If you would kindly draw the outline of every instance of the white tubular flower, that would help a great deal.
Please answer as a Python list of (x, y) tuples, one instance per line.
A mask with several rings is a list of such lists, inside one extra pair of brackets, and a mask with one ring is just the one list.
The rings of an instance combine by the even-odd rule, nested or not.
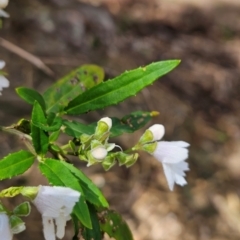
[(39, 211), (42, 215), (43, 225), (43, 230), (44, 236), (46, 240), (55, 240), (54, 220), (56, 225), (56, 236), (60, 239), (64, 237), (65, 231), (65, 226), (67, 221), (71, 219), (70, 215), (76, 202), (78, 202), (80, 197), (80, 193), (79, 192), (67, 187), (45, 186), (40, 186), (39, 191), (36, 197), (33, 202)]
[[(9, 82), (4, 76), (0, 75), (0, 94), (1, 96), (1, 92), (3, 88), (5, 88), (9, 87)], [(3, 67), (4, 69), (5, 63), (5, 62), (1, 60), (0, 61), (0, 71)]]
[(4, 213), (0, 213), (0, 238), (6, 240), (12, 240), (13, 234), (11, 230), (10, 224), (9, 221), (9, 217)]
[[(155, 149), (151, 154), (162, 163), (164, 172), (165, 175), (170, 189), (172, 191), (174, 187), (174, 183), (175, 183), (182, 186), (186, 185), (187, 183), (184, 177), (185, 177), (185, 171), (189, 170), (188, 163), (184, 161), (188, 158), (188, 149), (185, 149), (190, 146), (187, 142), (181, 141), (174, 141), (170, 142), (164, 141), (158, 141)], [(164, 126), (160, 125), (157, 126), (155, 125), (148, 129), (153, 133), (154, 137), (159, 140), (159, 136), (163, 137), (164, 133)], [(152, 131), (156, 131), (155, 133)]]

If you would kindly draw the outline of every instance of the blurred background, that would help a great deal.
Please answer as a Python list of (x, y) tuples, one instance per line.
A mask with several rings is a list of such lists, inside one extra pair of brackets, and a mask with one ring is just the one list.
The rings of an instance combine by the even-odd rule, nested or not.
[[(159, 60), (172, 59), (181, 59), (182, 63), (172, 72), (141, 92), (135, 97), (129, 99), (117, 106), (83, 116), (85, 122), (97, 121), (104, 116), (122, 117), (134, 110), (157, 111), (161, 114), (150, 123), (160, 123), (166, 126), (165, 140), (183, 140), (191, 143), (189, 162), (191, 171), (187, 173), (188, 185), (182, 188), (176, 185), (173, 193), (169, 191), (160, 163), (150, 155), (142, 154), (138, 162), (129, 169), (116, 166), (107, 172), (97, 165), (87, 169), (84, 163), (79, 165), (102, 190), (109, 201), (112, 208), (122, 213), (133, 233), (135, 240), (240, 240), (240, 232), (240, 114), (240, 0), (210, 0), (64, 0), (11, 0), (6, 10), (11, 17), (5, 20), (0, 35), (0, 59), (6, 61), (6, 69), (11, 85), (9, 89), (4, 90), (0, 100), (0, 125), (8, 126), (23, 117), (29, 119), (31, 107), (17, 97), (13, 88), (23, 85), (43, 92), (49, 85), (74, 68), (85, 63), (92, 63), (102, 66), (106, 73), (106, 79), (117, 75), (124, 71)], [(31, 239), (43, 240), (40, 214), (33, 208), (30, 217), (26, 218), (27, 230), (15, 236), (15, 240)], [(14, 178), (10, 181), (1, 181), (0, 189), (14, 185), (32, 185), (47, 184), (35, 166), (22, 176)], [(0, 157), (24, 147), (20, 140), (15, 137), (0, 133)], [(143, 129), (131, 136), (125, 135), (115, 141), (124, 148), (130, 147), (142, 135)], [(45, 65), (36, 67), (33, 63), (25, 60), (26, 52), (16, 51), (16, 45), (42, 60)], [(11, 208), (24, 199), (15, 198), (4, 202)], [(69, 228), (64, 239), (69, 240), (72, 232)]]

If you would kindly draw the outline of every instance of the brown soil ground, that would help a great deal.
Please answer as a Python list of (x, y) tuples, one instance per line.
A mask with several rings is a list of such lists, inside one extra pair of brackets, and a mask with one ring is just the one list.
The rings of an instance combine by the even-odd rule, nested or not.
[[(106, 70), (106, 78), (113, 77), (125, 70), (130, 69), (159, 60), (170, 59), (181, 59), (182, 63), (177, 69), (140, 93), (136, 97), (129, 99), (117, 107), (111, 107), (83, 117), (88, 121), (97, 120), (104, 116), (123, 116), (134, 110), (155, 110), (161, 113), (152, 123), (163, 123), (166, 127), (166, 140), (185, 140), (191, 144), (189, 162), (191, 170), (187, 175), (188, 185), (183, 188), (176, 186), (174, 192), (169, 191), (161, 166), (156, 160), (148, 155), (142, 155), (139, 161), (130, 169), (115, 167), (106, 173), (98, 166), (87, 168), (82, 164), (83, 169), (103, 191), (112, 207), (123, 214), (134, 234), (135, 240), (240, 240), (240, 234), (240, 99), (240, 1), (206, 1), (130, 0), (17, 0), (11, 0), (7, 10), (12, 17), (4, 22), (1, 37), (37, 56), (54, 72), (54, 76), (50, 76), (19, 56), (0, 46), (0, 59), (6, 60), (11, 87), (5, 90), (0, 98), (0, 125), (8, 125), (24, 117), (29, 119), (30, 107), (16, 96), (14, 88), (22, 85), (42, 91), (60, 77), (79, 65), (86, 63), (96, 63)], [(27, 231), (15, 236), (15, 240), (32, 239), (43, 240), (39, 215), (34, 208), (27, 221)], [(1, 182), (1, 189), (13, 185), (37, 185), (46, 183), (36, 166), (21, 177)], [(0, 134), (0, 153), (1, 157), (24, 146), (16, 137)], [(125, 149), (133, 142), (132, 136), (126, 135), (115, 141)], [(7, 202), (10, 207), (23, 200), (17, 198)], [(143, 131), (139, 131), (133, 135), (136, 142)], [(70, 239), (70, 229), (64, 239)]]

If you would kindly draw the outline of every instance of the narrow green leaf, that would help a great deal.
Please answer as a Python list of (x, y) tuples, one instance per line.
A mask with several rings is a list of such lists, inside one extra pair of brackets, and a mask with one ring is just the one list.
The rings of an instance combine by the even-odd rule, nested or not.
[(98, 216), (100, 220), (100, 226), (102, 231), (107, 233), (110, 237), (115, 239), (116, 240), (133, 240), (133, 237), (131, 232), (127, 224), (123, 219), (120, 214), (112, 210), (111, 210), (106, 209), (101, 212), (98, 213)]
[(63, 120), (63, 124), (66, 128), (64, 130), (65, 133), (70, 136), (78, 138), (79, 137), (84, 133), (90, 135), (94, 134), (95, 129), (97, 125), (97, 122), (93, 123), (94, 124), (86, 125), (85, 124), (75, 121), (73, 121)]
[(49, 137), (49, 142), (51, 143), (55, 142), (58, 138), (60, 134), (60, 130), (53, 132)]
[[(83, 191), (80, 185), (78, 180), (64, 164), (66, 162), (58, 161), (60, 160), (49, 159), (45, 159), (45, 161), (40, 163), (39, 166), (40, 170), (44, 176), (48, 179), (49, 183), (56, 186), (64, 186), (69, 187), (82, 193), (83, 193)], [(92, 225), (89, 211), (85, 199), (84, 194), (81, 194), (80, 201), (75, 205), (73, 213), (77, 216), (80, 222), (86, 227), (91, 229)]]
[(158, 115), (158, 113), (156, 112), (149, 112), (137, 111), (127, 115), (121, 119), (116, 118), (112, 118), (112, 124), (111, 133), (110, 137), (113, 137), (121, 135), (125, 133), (132, 133), (140, 129), (148, 123), (154, 116)]
[(48, 134), (44, 131), (32, 124), (31, 129), (31, 133), (33, 145), (35, 150), (37, 154), (44, 155), (47, 153), (48, 149), (49, 141)]
[(88, 203), (88, 207), (90, 212), (91, 219), (93, 227), (92, 229), (84, 228), (82, 232), (82, 235), (85, 240), (102, 240), (103, 236), (103, 234), (101, 232), (98, 217), (96, 211), (96, 210), (93, 205)]
[(35, 101), (37, 101), (45, 112), (46, 108), (45, 102), (41, 94), (34, 90), (29, 88), (23, 87), (18, 87), (20, 88), (16, 88), (16, 91), (19, 96), (28, 103), (32, 105), (33, 105)]
[(69, 102), (68, 106), (64, 110), (69, 114), (74, 115), (88, 112), (92, 110), (102, 109), (102, 108), (119, 103), (120, 102), (131, 96), (135, 96), (137, 92), (141, 90), (145, 87), (151, 84), (157, 79), (162, 76), (174, 69), (180, 62), (179, 60), (170, 60), (168, 61), (162, 61), (150, 64), (150, 65), (129, 71), (127, 71), (121, 75), (111, 80), (101, 83), (98, 85), (83, 93)]
[(35, 102), (32, 114), (32, 124), (33, 124), (37, 127), (47, 132), (49, 132), (58, 131), (62, 125), (62, 118), (53, 113), (50, 113), (46, 118), (41, 106), (40, 106), (38, 102)]
[(45, 116), (45, 114), (40, 104), (36, 101), (35, 101), (33, 105), (32, 115), (31, 119), (32, 123), (36, 126), (39, 124), (45, 125), (46, 123), (47, 125), (47, 120)]
[(35, 156), (31, 153), (23, 150), (12, 154), (10, 154), (4, 158), (0, 161), (0, 180), (1, 180), (14, 177), (15, 176), (22, 174), (27, 170), (28, 170), (33, 163), (34, 161)]
[(63, 161), (63, 165), (69, 169), (72, 173), (79, 181), (83, 191), (84, 195), (86, 198), (86, 200), (95, 205), (98, 207), (105, 207), (105, 208), (109, 206), (107, 201), (103, 195), (102, 193), (90, 179), (82, 172), (71, 164), (64, 162)]
[(49, 140), (48, 137), (48, 133), (37, 126), (42, 125), (43, 125), (47, 124), (47, 120), (40, 104), (36, 101), (35, 100), (32, 112), (31, 123), (32, 121), (31, 128), (31, 134), (34, 148), (37, 154), (41, 154), (43, 155), (47, 153), (48, 149)]
[[(120, 119), (114, 117), (110, 118), (112, 119), (112, 127), (110, 131), (111, 133), (110, 137), (115, 137), (121, 135), (125, 133), (132, 133), (140, 129), (148, 123), (153, 117), (158, 115), (158, 112), (152, 112), (136, 111)], [(63, 120), (63, 124), (66, 128), (65, 127), (64, 132), (68, 135), (73, 137), (78, 138), (84, 133), (90, 135), (94, 134), (95, 129), (97, 125), (97, 122), (92, 123), (88, 125), (75, 121), (73, 121)]]
[(87, 90), (103, 81), (104, 77), (104, 73), (103, 69), (95, 65), (83, 65), (62, 78), (50, 87), (46, 91), (43, 95), (47, 105), (47, 113), (53, 112), (57, 113), (62, 112), (65, 106), (67, 106), (70, 101), (75, 98), (80, 94)]
[(74, 231), (74, 235), (72, 239), (73, 240), (79, 240), (78, 234), (79, 235), (80, 224), (78, 219), (75, 214), (71, 214), (72, 221), (73, 223)]
[(62, 124), (62, 118), (57, 116), (56, 116), (51, 124), (52, 125), (48, 125), (46, 122), (45, 124), (38, 122), (34, 122), (34, 125), (45, 131), (49, 132), (53, 132), (57, 131), (61, 128)]

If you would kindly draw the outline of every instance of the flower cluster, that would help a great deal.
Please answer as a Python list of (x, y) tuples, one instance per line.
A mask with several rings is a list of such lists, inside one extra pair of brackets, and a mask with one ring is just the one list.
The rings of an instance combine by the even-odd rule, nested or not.
[[(87, 167), (97, 163), (101, 163), (104, 169), (108, 170), (118, 162), (119, 162), (119, 165), (125, 165), (128, 167), (132, 166), (136, 161), (138, 157), (138, 153), (130, 154), (124, 153), (121, 148), (114, 143), (109, 143), (108, 140), (110, 135), (110, 131), (112, 127), (112, 119), (108, 117), (104, 117), (99, 120), (96, 128), (94, 134), (90, 135), (82, 134), (79, 139), (81, 143), (80, 147), (78, 151), (78, 155), (80, 159), (88, 162)], [(119, 147), (121, 151), (110, 152), (116, 147)]]
[(189, 171), (188, 163), (184, 161), (188, 158), (188, 151), (187, 147), (189, 147), (189, 143), (182, 141), (170, 141), (172, 142), (164, 141), (159, 141), (165, 135), (165, 130), (164, 126), (159, 124), (155, 124), (145, 131), (145, 132), (139, 141), (139, 143), (142, 149), (153, 155), (156, 159), (162, 163), (163, 168), (170, 190), (173, 190), (174, 186), (174, 183), (183, 186), (187, 184), (185, 178), (185, 171)]
[[(67, 221), (71, 219), (70, 213), (71, 214), (74, 206), (79, 200), (80, 196), (79, 192), (67, 187), (63, 187), (39, 186), (37, 194), (32, 201), (33, 203), (42, 215), (43, 226), (43, 230), (44, 236), (46, 240), (55, 240), (56, 236), (60, 239), (64, 237), (65, 231), (65, 226)], [(5, 211), (0, 212), (0, 233), (1, 239), (8, 240), (12, 240), (13, 235), (21, 232), (25, 230), (25, 225), (20, 218), (14, 215), (9, 214)], [(19, 216), (26, 216), (30, 212), (30, 208), (26, 214), (22, 214)], [(56, 225), (56, 234), (55, 231), (54, 220)]]
[[(6, 78), (5, 76), (1, 75), (1, 69), (3, 69), (5, 65), (5, 62), (1, 60), (0, 61), (0, 96), (1, 94), (1, 90), (2, 92), (3, 88), (5, 88), (9, 87), (9, 82)], [(1, 15), (1, 11), (0, 13)]]

